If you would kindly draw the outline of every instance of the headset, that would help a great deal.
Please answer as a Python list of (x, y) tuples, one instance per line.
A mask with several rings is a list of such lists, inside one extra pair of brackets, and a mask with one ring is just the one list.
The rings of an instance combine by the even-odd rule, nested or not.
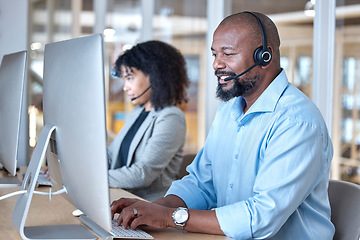
[[(114, 78), (120, 78), (121, 76), (120, 70), (119, 70), (115, 68), (113, 68), (110, 73), (111, 77)], [(151, 87), (151, 85), (149, 85), (149, 87), (144, 90), (141, 94), (130, 99), (132, 101), (133, 101), (143, 96)]]
[(254, 16), (259, 24), (261, 31), (263, 41), (263, 45), (257, 48), (254, 53), (254, 58), (255, 64), (251, 66), (251, 67), (239, 74), (235, 76), (225, 78), (224, 81), (229, 81), (233, 79), (236, 79), (249, 71), (256, 66), (265, 66), (269, 64), (272, 58), (272, 54), (270, 50), (267, 46), (267, 39), (265, 29), (259, 17), (257, 17), (255, 13), (247, 11), (242, 13), (248, 13)]

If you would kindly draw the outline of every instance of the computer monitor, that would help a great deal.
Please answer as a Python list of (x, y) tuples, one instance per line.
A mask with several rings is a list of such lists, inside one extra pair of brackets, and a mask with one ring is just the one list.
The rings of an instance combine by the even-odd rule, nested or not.
[[(27, 121), (27, 100), (26, 67), (26, 51), (22, 51), (4, 55), (0, 68), (0, 163), (2, 166), (10, 175), (15, 176), (17, 167), (27, 165), (27, 145), (26, 141)], [(19, 179), (15, 177), (6, 177), (4, 178), (0, 178), (0, 187), (8, 187), (14, 185), (20, 185), (21, 183)]]
[(22, 189), (27, 189), (27, 193), (19, 196), (13, 212), (12, 221), (23, 239), (36, 239), (40, 237), (48, 239), (92, 239), (97, 238), (87, 229), (81, 225), (43, 226), (28, 227), (24, 225), (41, 165), (46, 156), (53, 188), (58, 189), (65, 187), (67, 191), (65, 196), (75, 207), (79, 209), (98, 225), (107, 231), (111, 230), (111, 222), (110, 201), (108, 183), (108, 166), (106, 150), (106, 135), (104, 79), (103, 40), (101, 35), (92, 35), (86, 37), (78, 38), (45, 45), (44, 62), (43, 97), (43, 106), (44, 126), (41, 132), (22, 185)]

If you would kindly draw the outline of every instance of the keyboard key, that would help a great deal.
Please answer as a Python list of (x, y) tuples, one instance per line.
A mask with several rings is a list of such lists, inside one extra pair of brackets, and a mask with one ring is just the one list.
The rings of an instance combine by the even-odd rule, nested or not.
[(121, 226), (123, 225), (117, 226), (115, 225), (116, 221), (116, 219), (112, 220), (112, 229), (110, 233), (115, 237), (117, 238), (121, 238), (140, 239), (154, 239), (153, 237), (144, 231), (140, 229), (137, 229), (133, 230), (129, 228), (125, 229)]

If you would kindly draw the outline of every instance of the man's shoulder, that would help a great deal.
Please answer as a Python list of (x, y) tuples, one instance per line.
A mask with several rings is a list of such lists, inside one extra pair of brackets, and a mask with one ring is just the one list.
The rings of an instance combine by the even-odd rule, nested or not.
[(302, 92), (298, 88), (291, 84), (289, 84), (288, 88), (284, 92), (282, 96), (280, 97), (277, 105), (275, 111), (277, 114), (281, 114), (283, 118), (289, 118), (294, 121), (301, 122), (309, 122), (316, 123), (322, 125), (324, 121), (322, 115), (320, 111), (312, 100)]

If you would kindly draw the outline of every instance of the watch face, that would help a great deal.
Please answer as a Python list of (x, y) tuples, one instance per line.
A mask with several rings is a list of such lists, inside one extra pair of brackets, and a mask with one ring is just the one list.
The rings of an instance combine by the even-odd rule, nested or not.
[(188, 212), (184, 209), (177, 209), (179, 210), (175, 211), (174, 218), (175, 222), (180, 224), (185, 223), (188, 219)]

